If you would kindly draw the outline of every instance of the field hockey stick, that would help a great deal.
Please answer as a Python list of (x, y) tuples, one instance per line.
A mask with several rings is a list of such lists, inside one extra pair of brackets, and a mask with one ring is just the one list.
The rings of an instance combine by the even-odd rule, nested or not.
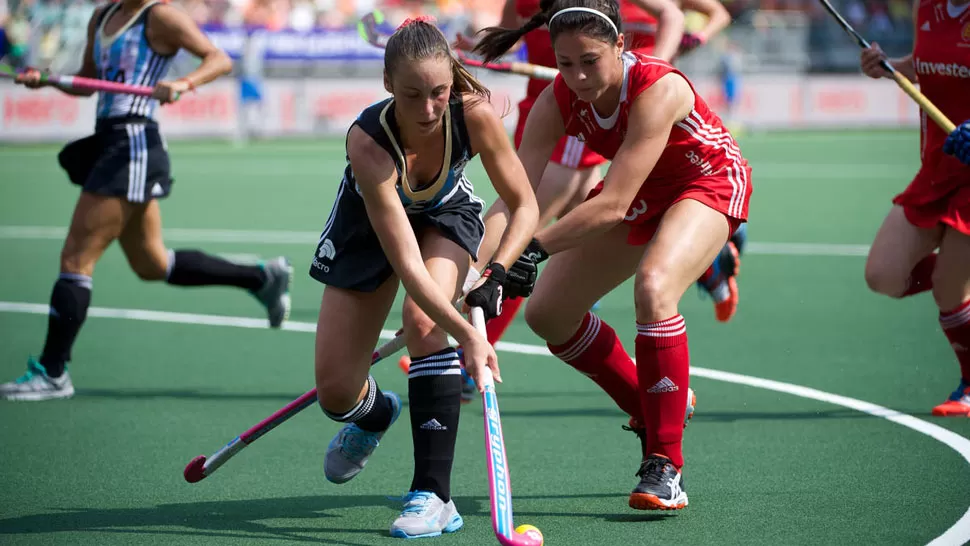
[[(268, 432), (316, 402), (318, 398), (316, 389), (312, 389), (235, 438), (222, 448), (208, 458), (204, 455), (200, 455), (192, 459), (186, 466), (183, 472), (185, 480), (190, 483), (195, 483), (200, 481), (213, 473), (241, 450), (261, 437)], [(385, 358), (395, 353), (405, 346), (405, 337), (402, 332), (398, 331), (394, 338), (375, 350), (372, 356), (372, 365)]]
[[(548, 67), (519, 62), (485, 63), (469, 58), (461, 52), (455, 50), (455, 55), (464, 65), (499, 72), (516, 74), (549, 81), (553, 81), (558, 74), (558, 70)], [(358, 23), (358, 31), (362, 38), (373, 46), (384, 49), (389, 38), (388, 34), (380, 28), (384, 21), (384, 15), (376, 10), (363, 16)]]
[[(148, 86), (134, 85), (77, 76), (68, 76), (45, 73), (41, 73), (41, 82), (60, 87), (99, 92), (151, 97), (155, 88)], [(0, 65), (0, 77), (14, 79), (19, 74), (9, 66)], [(177, 93), (175, 100), (179, 97)]]
[[(903, 75), (893, 67), (885, 58), (881, 63), (882, 68), (888, 71), (902, 90), (913, 99), (928, 116), (947, 133), (951, 133), (955, 129), (955, 125), (924, 95)], [(824, 8), (835, 18), (838, 23), (858, 44), (862, 48), (867, 50), (870, 46), (869, 42), (852, 27), (828, 0), (820, 0)]]
[[(491, 370), (486, 367), (484, 371), (484, 377), (481, 383), (483, 406), (486, 450), (489, 482), (490, 507), (493, 529), (497, 539), (504, 546), (541, 546), (542, 542), (529, 535), (520, 533), (514, 530), (509, 467), (505, 449), (498, 402)], [(481, 307), (473, 307), (470, 311), (471, 323), (483, 337), (487, 338), (484, 313)]]

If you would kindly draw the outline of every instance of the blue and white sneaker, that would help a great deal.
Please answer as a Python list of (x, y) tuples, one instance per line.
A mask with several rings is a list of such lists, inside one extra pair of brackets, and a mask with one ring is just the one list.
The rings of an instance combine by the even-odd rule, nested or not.
[(399, 517), (394, 521), (390, 528), (390, 534), (394, 537), (407, 539), (437, 537), (444, 533), (452, 533), (458, 531), (463, 525), (463, 520), (457, 510), (453, 500), (445, 503), (433, 492), (427, 491), (412, 491), (405, 495), (401, 500), (405, 501), (405, 506)]
[[(341, 484), (350, 480), (362, 471), (368, 459), (377, 447), (386, 430), (381, 432), (372, 432), (363, 430), (353, 422), (344, 426), (332, 440), (329, 444), (324, 463), (325, 477), (332, 483)], [(392, 403), (393, 413), (389, 427), (396, 421), (400, 414), (402, 406), (400, 398), (396, 393), (385, 391), (384, 396)]]
[(30, 357), (28, 361), (28, 369), (22, 376), (11, 382), (0, 384), (0, 398), (16, 401), (41, 401), (45, 400), (69, 398), (73, 396), (75, 391), (69, 374), (65, 368), (63, 375), (55, 378), (50, 377), (42, 364), (35, 357)]
[(266, 274), (266, 280), (263, 286), (258, 290), (251, 292), (256, 299), (266, 308), (271, 328), (280, 328), (284, 321), (288, 319), (291, 308), (291, 299), (289, 291), (292, 282), (293, 268), (285, 257), (278, 257), (259, 265)]

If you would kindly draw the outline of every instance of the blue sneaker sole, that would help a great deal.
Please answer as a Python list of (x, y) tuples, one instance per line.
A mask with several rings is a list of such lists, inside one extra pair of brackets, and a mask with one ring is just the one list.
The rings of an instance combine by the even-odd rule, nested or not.
[(455, 514), (444, 528), (442, 531), (417, 535), (410, 535), (402, 530), (395, 530), (391, 531), (391, 537), (407, 539), (430, 538), (440, 536), (444, 533), (452, 533), (457, 531), (463, 527), (463, 519), (460, 514)]

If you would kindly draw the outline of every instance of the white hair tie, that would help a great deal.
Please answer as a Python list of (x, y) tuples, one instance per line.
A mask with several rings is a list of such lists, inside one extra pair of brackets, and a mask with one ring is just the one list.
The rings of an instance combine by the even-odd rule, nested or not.
[(570, 7), (557, 12), (548, 21), (547, 26), (551, 26), (552, 22), (559, 16), (565, 13), (576, 12), (580, 12), (593, 14), (602, 18), (607, 22), (614, 31), (615, 35), (619, 37), (619, 32), (617, 27), (611, 19), (604, 13), (595, 9), (584, 7)]

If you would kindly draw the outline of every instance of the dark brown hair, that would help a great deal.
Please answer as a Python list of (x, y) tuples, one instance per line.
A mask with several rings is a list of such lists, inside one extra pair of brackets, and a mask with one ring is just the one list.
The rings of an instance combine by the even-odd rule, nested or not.
[(490, 91), (467, 70), (452, 51), (445, 35), (431, 21), (424, 19), (407, 21), (393, 33), (386, 43), (384, 59), (384, 70), (390, 79), (393, 71), (402, 61), (413, 62), (431, 58), (445, 57), (450, 59), (453, 77), (452, 94), (470, 93), (478, 95), (486, 100), (490, 100)]
[(555, 14), (567, 8), (581, 7), (593, 9), (602, 13), (611, 20), (616, 27), (617, 31), (602, 17), (588, 12), (570, 12), (557, 17), (549, 29), (553, 42), (560, 33), (567, 31), (578, 31), (587, 36), (612, 44), (618, 43), (618, 31), (622, 32), (621, 19), (619, 13), (619, 6), (616, 0), (541, 0), (539, 12), (518, 29), (507, 29), (499, 27), (489, 27), (479, 32), (485, 34), (473, 51), (482, 55), (486, 63), (494, 60), (506, 53), (524, 35), (548, 23)]

